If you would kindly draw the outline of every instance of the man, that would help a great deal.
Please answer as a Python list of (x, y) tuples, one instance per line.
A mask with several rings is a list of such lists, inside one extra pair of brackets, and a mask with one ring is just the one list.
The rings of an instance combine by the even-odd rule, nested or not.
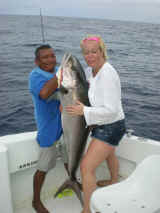
[[(32, 97), (34, 105), (35, 113), (35, 118), (37, 126), (38, 131), (37, 132), (37, 140), (40, 147), (40, 154), (37, 166), (37, 170), (34, 176), (33, 185), (33, 200), (32, 204), (34, 209), (39, 213), (50, 213), (44, 206), (40, 199), (40, 195), (41, 189), (45, 179), (47, 173), (50, 169), (55, 167), (57, 154), (56, 153), (56, 149), (55, 142), (61, 137), (62, 133), (61, 119), (60, 106), (60, 102), (57, 100), (53, 100), (49, 101), (47, 100), (50, 95), (57, 92), (57, 88), (58, 86), (56, 74), (57, 69), (56, 64), (56, 57), (54, 51), (50, 45), (42, 45), (36, 49), (35, 54), (35, 64), (38, 66), (34, 69), (33, 69), (29, 76), (29, 87)], [(65, 167), (67, 170), (67, 163), (65, 163)]]

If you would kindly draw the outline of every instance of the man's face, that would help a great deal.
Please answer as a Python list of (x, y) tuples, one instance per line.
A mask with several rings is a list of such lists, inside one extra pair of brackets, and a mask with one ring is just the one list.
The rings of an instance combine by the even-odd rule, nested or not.
[(37, 65), (43, 70), (49, 72), (53, 72), (54, 70), (55, 65), (56, 67), (56, 57), (54, 52), (52, 48), (47, 48), (49, 49), (43, 49), (39, 51), (39, 56), (35, 61), (36, 65)]

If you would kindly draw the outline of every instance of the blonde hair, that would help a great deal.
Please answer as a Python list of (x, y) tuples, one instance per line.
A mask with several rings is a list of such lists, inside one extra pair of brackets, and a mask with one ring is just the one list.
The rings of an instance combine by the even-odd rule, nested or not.
[(101, 51), (102, 51), (104, 59), (107, 60), (107, 49), (105, 44), (102, 38), (101, 37), (101, 36), (93, 34), (89, 34), (91, 35), (88, 35), (81, 40), (80, 42), (80, 46), (83, 51), (84, 47), (84, 42), (88, 40), (96, 40), (98, 43)]

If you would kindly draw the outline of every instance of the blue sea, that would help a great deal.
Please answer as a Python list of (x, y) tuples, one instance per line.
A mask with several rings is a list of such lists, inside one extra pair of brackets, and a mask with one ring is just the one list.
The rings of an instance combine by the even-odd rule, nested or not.
[[(135, 135), (153, 139), (160, 140), (160, 25), (146, 23), (93, 19), (57, 17), (43, 17), (45, 43), (51, 44), (55, 50), (57, 57), (57, 62), (60, 63), (64, 52), (70, 52), (79, 58), (82, 65), (86, 67), (79, 45), (81, 39), (87, 34), (98, 34), (102, 36), (107, 45), (108, 57), (109, 62), (116, 68), (120, 76), (122, 87), (122, 100), (126, 118), (127, 129), (133, 129)], [(28, 75), (34, 67), (34, 52), (35, 48), (42, 44), (41, 23), (39, 16), (24, 16), (4, 15), (0, 17), (0, 136), (24, 132), (35, 131), (36, 127), (34, 119), (32, 100), (28, 90)]]

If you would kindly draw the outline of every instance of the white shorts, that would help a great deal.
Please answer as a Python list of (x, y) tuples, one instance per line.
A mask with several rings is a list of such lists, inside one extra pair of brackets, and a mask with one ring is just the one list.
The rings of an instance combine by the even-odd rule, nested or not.
[[(57, 142), (55, 142), (52, 146), (48, 147), (40, 147), (40, 151), (39, 158), (37, 165), (37, 168), (39, 171), (48, 172), (48, 171), (56, 166), (56, 161), (59, 156), (60, 156), (63, 162), (66, 163), (68, 162), (67, 154), (65, 145), (59, 141)], [(58, 145), (56, 144), (58, 143)]]

